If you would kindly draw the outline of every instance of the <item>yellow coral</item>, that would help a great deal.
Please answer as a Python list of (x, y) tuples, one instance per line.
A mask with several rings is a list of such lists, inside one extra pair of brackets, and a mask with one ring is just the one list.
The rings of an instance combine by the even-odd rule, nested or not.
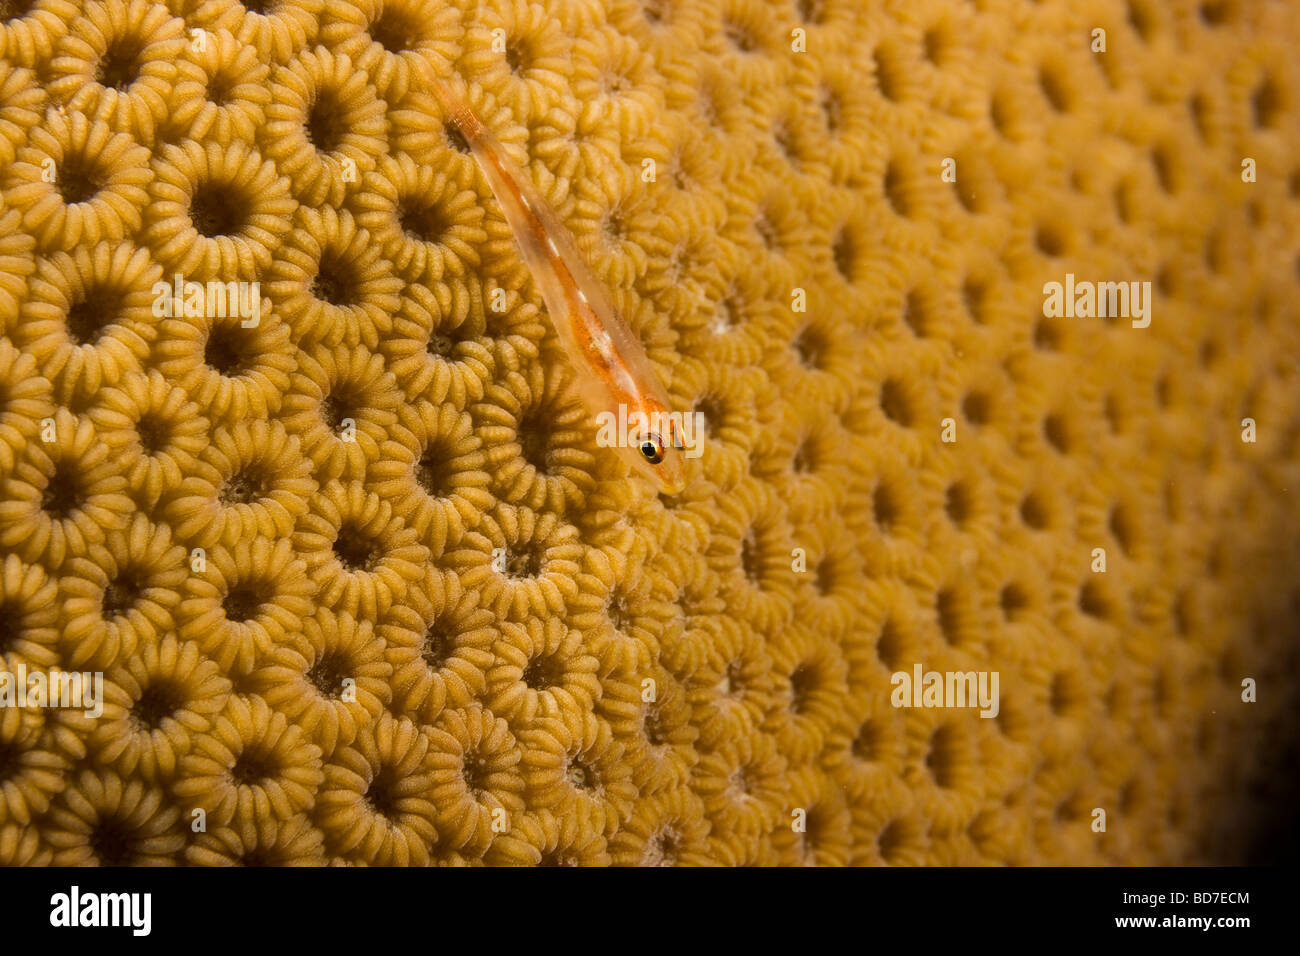
[[(0, 863), (254, 865), (916, 865), (1233, 862), (1247, 852), (1252, 806), (1232, 791), (1268, 764), (1257, 744), (1283, 726), (1294, 669), (1294, 507), (1300, 432), (1294, 400), (1300, 213), (1295, 12), (1284, 4), (707, 0), (278, 0), (0, 0), (0, 668), (102, 670), (102, 715), (58, 707), (0, 707)], [(464, 77), (468, 100), (564, 220), (705, 442), (693, 484), (679, 496), (655, 496), (626, 475), (576, 403), (533, 283), (476, 161), (418, 80), (417, 62)], [(895, 706), (894, 675), (915, 668), (1000, 675), (997, 713)], [(1044, 283), (1150, 280), (1151, 322), (1047, 314)], [(155, 284), (258, 282), (260, 312), (160, 306)], [(1241, 703), (1244, 678), (1259, 681), (1259, 703)]]

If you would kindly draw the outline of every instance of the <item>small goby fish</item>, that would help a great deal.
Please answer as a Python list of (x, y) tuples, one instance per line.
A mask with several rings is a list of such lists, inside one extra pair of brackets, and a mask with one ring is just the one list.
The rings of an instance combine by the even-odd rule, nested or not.
[(545, 303), (558, 338), (575, 375), (580, 398), (593, 417), (625, 410), (628, 423), (628, 442), (617, 449), (635, 470), (645, 476), (663, 493), (679, 494), (689, 482), (680, 415), (671, 414), (671, 404), (641, 345), (586, 262), (572, 237), (532, 182), (511, 161), (496, 138), (467, 105), (426, 63), (420, 70), (444, 112), (463, 136), (497, 199)]

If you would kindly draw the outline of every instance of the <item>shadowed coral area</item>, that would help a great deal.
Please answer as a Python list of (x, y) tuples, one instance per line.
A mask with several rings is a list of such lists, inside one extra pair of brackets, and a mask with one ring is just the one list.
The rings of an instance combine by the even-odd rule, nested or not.
[[(102, 670), (102, 714), (53, 705), (0, 708), (0, 863), (249, 865), (1138, 864), (1233, 862), (1266, 857), (1295, 718), (1300, 413), (1296, 408), (1300, 281), (1300, 20), (1291, 4), (1261, 0), (889, 0), (0, 0), (0, 671)], [(419, 81), (417, 57), (466, 80), (469, 101), (567, 224), (668, 386), (677, 409), (701, 415), (705, 446), (684, 494), (658, 496), (597, 442), (509, 228), (465, 144)], [(893, 706), (892, 673), (997, 671), (998, 711)], [(1149, 324), (1045, 309), (1046, 283), (1149, 281)]]

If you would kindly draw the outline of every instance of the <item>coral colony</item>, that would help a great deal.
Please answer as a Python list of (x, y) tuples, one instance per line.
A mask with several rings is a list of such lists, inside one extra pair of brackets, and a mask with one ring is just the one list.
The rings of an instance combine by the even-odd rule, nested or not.
[[(0, 865), (1109, 865), (1237, 863), (1283, 845), (1258, 829), (1277, 809), (1278, 753), (1295, 732), (1297, 560), (1300, 153), (1300, 17), (1288, 2), (603, 0), (0, 1)], [(147, 908), (65, 883), (58, 925), (149, 926)]]

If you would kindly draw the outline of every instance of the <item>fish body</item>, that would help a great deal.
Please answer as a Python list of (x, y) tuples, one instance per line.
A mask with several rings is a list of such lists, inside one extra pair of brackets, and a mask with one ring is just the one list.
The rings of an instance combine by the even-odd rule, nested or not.
[(679, 494), (688, 483), (680, 416), (672, 414), (667, 392), (656, 375), (638, 338), (618, 313), (601, 283), (597, 280), (569, 232), (532, 183), (507, 156), (499, 141), (448, 84), (426, 67), (422, 71), (439, 104), (466, 141), (502, 210), (544, 301), (559, 342), (575, 374), (579, 396), (592, 417), (619, 413), (620, 407), (636, 426), (629, 428), (627, 442), (616, 447), (634, 470), (645, 476), (663, 493)]

